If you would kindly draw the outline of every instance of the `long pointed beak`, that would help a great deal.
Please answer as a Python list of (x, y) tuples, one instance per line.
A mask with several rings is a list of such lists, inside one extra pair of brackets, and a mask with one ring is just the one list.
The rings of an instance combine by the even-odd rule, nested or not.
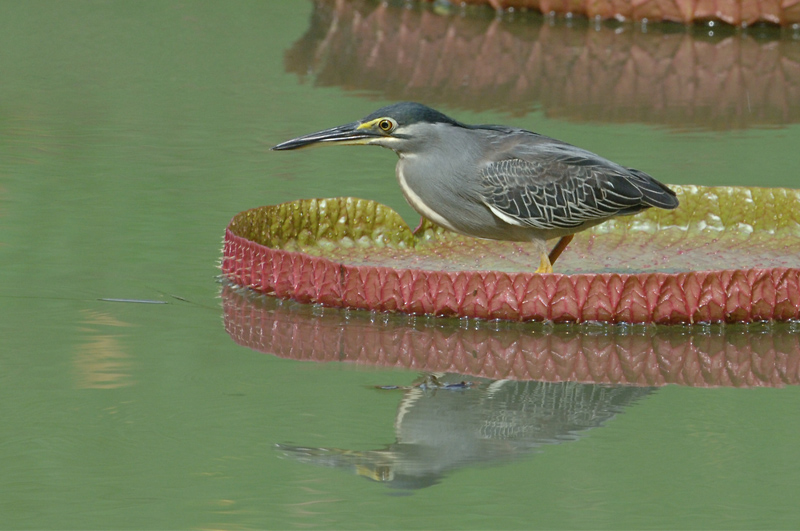
[(359, 129), (361, 122), (353, 122), (296, 138), (279, 144), (271, 148), (273, 150), (290, 150), (328, 143), (340, 145), (347, 144), (367, 144), (369, 140), (381, 136), (367, 129)]

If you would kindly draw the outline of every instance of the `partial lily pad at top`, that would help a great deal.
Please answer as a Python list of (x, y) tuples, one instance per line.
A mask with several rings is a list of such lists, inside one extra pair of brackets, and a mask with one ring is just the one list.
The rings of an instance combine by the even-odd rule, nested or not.
[(414, 233), (394, 210), (371, 201), (351, 198), (301, 200), (249, 210), (234, 216), (226, 232), (222, 272), (239, 285), (307, 302), (381, 310), (519, 320), (669, 322), (775, 320), (797, 319), (800, 312), (800, 292), (797, 288), (800, 264), (800, 190), (685, 186), (675, 188), (682, 205), (674, 211), (651, 209), (635, 216), (617, 218), (578, 235), (555, 265), (556, 275), (533, 274), (539, 262), (531, 244), (476, 239), (458, 235), (425, 222)]

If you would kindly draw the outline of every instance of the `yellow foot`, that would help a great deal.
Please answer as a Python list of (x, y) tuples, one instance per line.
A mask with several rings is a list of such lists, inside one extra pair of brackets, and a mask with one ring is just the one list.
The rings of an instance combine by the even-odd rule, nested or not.
[(539, 268), (534, 272), (538, 273), (553, 273), (553, 268), (547, 253), (542, 253), (541, 255)]

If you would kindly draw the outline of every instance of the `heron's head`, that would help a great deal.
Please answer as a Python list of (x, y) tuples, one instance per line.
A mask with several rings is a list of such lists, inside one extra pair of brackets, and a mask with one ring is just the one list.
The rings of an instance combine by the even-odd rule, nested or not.
[(288, 150), (320, 145), (376, 145), (394, 150), (400, 154), (421, 150), (427, 143), (435, 138), (437, 127), (441, 124), (458, 127), (464, 126), (440, 112), (418, 103), (410, 102), (402, 102), (384, 107), (357, 121), (299, 137), (282, 143), (272, 148), (274, 150)]

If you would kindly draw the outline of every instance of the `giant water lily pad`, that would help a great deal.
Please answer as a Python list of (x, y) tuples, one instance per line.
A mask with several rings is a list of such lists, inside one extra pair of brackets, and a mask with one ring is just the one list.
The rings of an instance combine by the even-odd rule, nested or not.
[(579, 234), (556, 264), (554, 275), (535, 274), (538, 258), (527, 244), (474, 239), (455, 234), (425, 222), (414, 232), (392, 209), (368, 200), (348, 198), (302, 200), (244, 211), (233, 218), (226, 232), (222, 272), (235, 283), (266, 293), (307, 302), (384, 311), (520, 320), (686, 323), (798, 319), (800, 315), (800, 190), (685, 186), (676, 188), (682, 205), (674, 211), (650, 210), (636, 216), (619, 218)]

